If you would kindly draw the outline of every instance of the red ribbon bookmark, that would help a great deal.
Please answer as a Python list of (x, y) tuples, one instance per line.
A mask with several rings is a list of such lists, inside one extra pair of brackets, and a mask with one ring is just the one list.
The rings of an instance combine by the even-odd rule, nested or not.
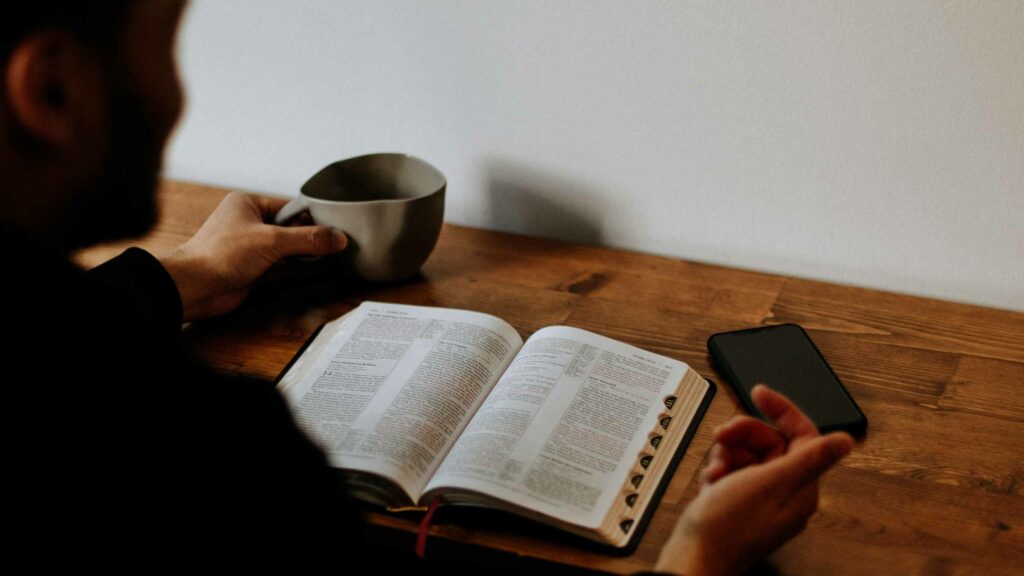
[(420, 559), (424, 558), (425, 552), (426, 540), (428, 533), (429, 524), (442, 496), (438, 494), (432, 501), (419, 527), (416, 543), (415, 552)]

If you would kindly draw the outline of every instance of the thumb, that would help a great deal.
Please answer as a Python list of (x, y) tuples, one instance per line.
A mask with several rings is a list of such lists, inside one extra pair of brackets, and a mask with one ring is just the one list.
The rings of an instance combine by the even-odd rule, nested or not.
[(853, 438), (845, 432), (836, 432), (827, 435), (805, 440), (790, 452), (764, 465), (766, 470), (776, 483), (794, 487), (815, 481), (831, 467), (848, 454), (852, 450)]
[(347, 236), (340, 230), (327, 226), (309, 225), (311, 226), (279, 226), (274, 246), (281, 258), (294, 255), (327, 255), (344, 249), (348, 242)]

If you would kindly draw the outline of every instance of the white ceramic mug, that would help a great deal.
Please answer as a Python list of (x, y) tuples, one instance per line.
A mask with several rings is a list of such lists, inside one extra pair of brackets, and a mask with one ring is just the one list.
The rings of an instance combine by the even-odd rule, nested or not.
[(282, 226), (301, 212), (308, 211), (315, 224), (331, 226), (345, 232), (350, 243), (343, 251), (330, 257), (337, 258), (344, 275), (372, 282), (392, 282), (409, 278), (421, 268), (434, 248), (443, 223), (446, 178), (438, 169), (421, 159), (400, 153), (376, 153), (334, 162), (321, 170), (304, 183), (298, 196), (282, 208), (275, 216), (275, 223)]

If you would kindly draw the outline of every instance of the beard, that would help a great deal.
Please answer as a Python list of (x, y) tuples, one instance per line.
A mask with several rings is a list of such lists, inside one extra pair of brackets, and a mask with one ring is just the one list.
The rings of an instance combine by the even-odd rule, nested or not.
[(83, 248), (98, 243), (139, 237), (150, 231), (158, 220), (156, 189), (162, 161), (163, 141), (145, 111), (142, 100), (132, 88), (119, 81), (113, 81), (109, 98), (108, 145), (98, 178), (93, 182), (82, 187), (74, 199), (72, 209), (73, 226), (67, 239), (73, 248)]

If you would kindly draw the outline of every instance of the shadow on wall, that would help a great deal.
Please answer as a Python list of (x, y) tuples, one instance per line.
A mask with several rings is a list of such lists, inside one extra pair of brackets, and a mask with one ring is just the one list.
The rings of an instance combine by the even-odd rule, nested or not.
[(603, 246), (604, 236), (601, 224), (607, 203), (597, 190), (557, 175), (508, 160), (485, 160), (484, 170), (486, 181), (488, 228), (559, 240)]

